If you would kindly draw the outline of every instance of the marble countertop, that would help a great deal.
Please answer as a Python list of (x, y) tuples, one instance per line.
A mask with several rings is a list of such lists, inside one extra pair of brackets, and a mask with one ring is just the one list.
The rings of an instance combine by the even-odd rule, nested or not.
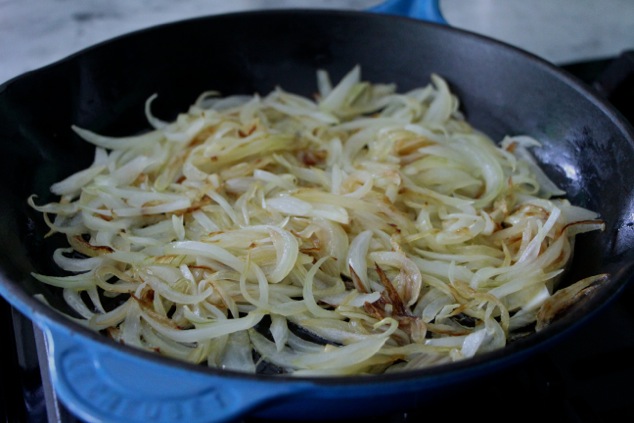
[[(199, 16), (254, 9), (299, 7), (320, 8), (365, 9), (381, 2), (377, 0), (318, 1), (301, 0), (83, 0), (0, 0), (0, 83), (33, 69), (46, 65), (91, 45), (128, 32), (167, 22)], [(634, 0), (440, 0), (441, 10), (450, 25), (489, 36), (524, 49), (557, 64), (562, 64), (614, 56), (628, 49), (634, 49)]]

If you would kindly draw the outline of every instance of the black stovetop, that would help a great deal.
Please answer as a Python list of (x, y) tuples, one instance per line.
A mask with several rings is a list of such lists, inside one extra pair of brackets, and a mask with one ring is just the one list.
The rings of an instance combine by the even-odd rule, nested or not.
[[(382, 422), (393, 423), (418, 422), (437, 417), (454, 421), (477, 417), (521, 421), (549, 419), (547, 421), (592, 423), (620, 421), (634, 421), (634, 403), (631, 399), (634, 390), (631, 382), (634, 378), (634, 318), (634, 286), (630, 285), (613, 303), (585, 325), (559, 342), (551, 349), (533, 356), (517, 365), (492, 376), (473, 382), (469, 390), (460, 394), (408, 412), (359, 420), (365, 423)], [(40, 366), (37, 344), (37, 334), (32, 325), (0, 299), (0, 337), (3, 341), (4, 358), (0, 362), (0, 423), (34, 423), (45, 422), (76, 423), (80, 422), (52, 397), (45, 366)], [(627, 119), (634, 123), (634, 52), (626, 52), (617, 59), (610, 58), (567, 65), (564, 68), (605, 95)], [(242, 423), (264, 423), (261, 419), (247, 418)], [(358, 423), (349, 419), (345, 423)]]

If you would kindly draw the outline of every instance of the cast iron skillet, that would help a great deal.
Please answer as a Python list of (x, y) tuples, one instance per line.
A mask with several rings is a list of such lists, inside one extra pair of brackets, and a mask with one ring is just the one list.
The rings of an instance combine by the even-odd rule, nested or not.
[[(419, 407), (435, 397), (465, 386), (469, 381), (504, 368), (558, 342), (612, 302), (631, 278), (634, 235), (633, 211), (634, 143), (633, 130), (610, 105), (563, 71), (531, 55), (495, 41), (435, 23), (363, 12), (289, 10), (239, 13), (195, 19), (136, 32), (93, 47), (53, 65), (19, 77), (0, 86), (1, 210), (0, 294), (43, 329), (49, 346), (54, 385), (60, 399), (78, 416), (87, 421), (171, 422), (176, 421), (201, 422), (234, 420), (247, 414), (276, 419), (362, 417)], [(308, 96), (315, 90), (315, 70), (325, 67), (336, 81), (358, 63), (365, 79), (374, 82), (397, 82), (400, 91), (427, 84), (432, 71), (445, 77), (461, 100), (461, 107), (470, 122), (497, 140), (505, 134), (531, 134), (545, 143), (536, 155), (551, 178), (567, 191), (572, 203), (598, 211), (607, 222), (605, 232), (580, 236), (567, 282), (605, 271), (612, 276), (607, 284), (544, 331), (500, 350), (466, 361), (420, 371), (369, 377), (298, 378), (277, 376), (250, 376), (180, 363), (114, 343), (75, 324), (32, 297), (38, 292), (63, 310), (59, 294), (35, 282), (29, 272), (57, 273), (50, 258), (58, 238), (42, 239), (46, 232), (41, 217), (27, 208), (26, 197), (35, 192), (42, 202), (51, 199), (48, 186), (91, 162), (93, 150), (70, 131), (71, 123), (108, 135), (125, 135), (148, 129), (143, 112), (145, 100), (154, 93), (159, 94), (152, 110), (166, 121), (185, 109), (203, 90), (218, 89), (225, 94), (267, 93), (277, 85)]]

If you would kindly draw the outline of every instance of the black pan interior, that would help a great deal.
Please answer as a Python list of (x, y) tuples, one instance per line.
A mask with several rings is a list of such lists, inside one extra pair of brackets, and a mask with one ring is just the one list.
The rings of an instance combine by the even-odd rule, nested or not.
[(289, 91), (310, 95), (316, 90), (316, 69), (327, 69), (335, 81), (359, 63), (364, 79), (374, 82), (395, 82), (401, 91), (428, 84), (431, 72), (444, 76), (461, 100), (461, 108), (470, 122), (499, 141), (505, 134), (531, 134), (545, 144), (536, 154), (550, 177), (568, 192), (572, 203), (598, 211), (607, 222), (606, 232), (581, 236), (567, 282), (597, 273), (609, 272), (613, 279), (603, 292), (568, 319), (568, 323), (604, 305), (631, 279), (630, 270), (634, 261), (633, 185), (634, 153), (632, 131), (611, 107), (556, 67), (523, 52), (479, 36), (441, 25), (359, 12), (289, 10), (241, 13), (196, 19), (145, 30), (101, 44), (48, 67), (19, 77), (0, 86), (0, 161), (2, 216), (0, 263), (7, 283), (26, 302), (33, 293), (43, 292), (54, 305), (64, 308), (58, 294), (31, 279), (29, 272), (58, 273), (50, 258), (61, 238), (46, 238), (42, 218), (27, 207), (26, 198), (35, 192), (40, 203), (52, 199), (47, 187), (65, 176), (90, 164), (94, 150), (70, 131), (72, 123), (110, 136), (127, 135), (148, 129), (143, 110), (146, 99), (154, 93), (159, 94), (152, 111), (166, 121), (187, 108), (202, 91), (216, 89), (225, 94), (265, 94), (278, 85)]

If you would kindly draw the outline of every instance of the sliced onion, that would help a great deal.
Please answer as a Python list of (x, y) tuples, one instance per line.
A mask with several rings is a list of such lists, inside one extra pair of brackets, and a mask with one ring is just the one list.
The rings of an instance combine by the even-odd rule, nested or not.
[(508, 135), (498, 143), (466, 122), (448, 82), (434, 73), (428, 85), (397, 93), (395, 85), (362, 81), (360, 66), (355, 66), (334, 85), (325, 69), (317, 71), (317, 94), (314, 99), (276, 88), (268, 94), (222, 96), (216, 91), (203, 92), (190, 107), (168, 123), (151, 113), (152, 95), (145, 104), (148, 132), (126, 137), (114, 137), (73, 126), (74, 133), (96, 148), (91, 165), (50, 186), (59, 200), (40, 205), (33, 194), (25, 202), (41, 214), (51, 234), (67, 237), (68, 245), (56, 249), (52, 258), (65, 276), (33, 274), (34, 279), (60, 289), (77, 322), (108, 334), (113, 340), (180, 360), (250, 373), (259, 368), (252, 352), (292, 375), (315, 376), (394, 372), (464, 360), (505, 346), (520, 329), (535, 325), (540, 330), (593, 292), (610, 275), (589, 278), (557, 291), (573, 252), (575, 235), (604, 229), (605, 224), (596, 212), (569, 202), (531, 154), (541, 143), (529, 135)]

